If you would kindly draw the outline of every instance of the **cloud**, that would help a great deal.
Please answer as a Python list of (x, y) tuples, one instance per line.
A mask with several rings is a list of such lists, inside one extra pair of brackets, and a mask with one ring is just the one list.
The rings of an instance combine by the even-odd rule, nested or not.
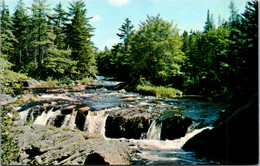
[(91, 21), (96, 22), (101, 21), (103, 19), (98, 15), (97, 15), (93, 16), (93, 18), (91, 20)]
[(115, 39), (111, 39), (106, 42), (106, 47), (110, 49), (112, 48), (112, 46), (120, 42), (119, 40)]
[(116, 6), (121, 6), (126, 4), (130, 2), (130, 0), (109, 0), (109, 3)]

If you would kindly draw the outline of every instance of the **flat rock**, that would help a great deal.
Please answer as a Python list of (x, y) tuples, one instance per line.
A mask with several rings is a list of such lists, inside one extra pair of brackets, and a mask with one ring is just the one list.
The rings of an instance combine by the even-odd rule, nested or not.
[(127, 165), (131, 164), (131, 154), (133, 151), (129, 149), (127, 145), (124, 141), (114, 140), (106, 140), (103, 138), (95, 137), (85, 132), (75, 131), (67, 129), (57, 128), (50, 126), (48, 127), (39, 125), (31, 124), (33, 125), (20, 126), (15, 129), (19, 132), (15, 136), (15, 138), (18, 142), (18, 146), (22, 147), (22, 152), (20, 153), (20, 157), (19, 164), (28, 165), (82, 165), (97, 164), (102, 165), (106, 164), (115, 165)]

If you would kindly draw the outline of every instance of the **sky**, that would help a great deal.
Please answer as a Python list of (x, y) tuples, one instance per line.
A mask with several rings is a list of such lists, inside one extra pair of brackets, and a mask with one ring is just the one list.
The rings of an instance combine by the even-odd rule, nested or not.
[[(219, 16), (227, 20), (230, 15), (230, 11), (228, 7), (230, 3), (230, 0), (85, 0), (87, 12), (87, 17), (93, 17), (90, 21), (90, 23), (95, 29), (92, 39), (98, 49), (102, 51), (106, 45), (109, 49), (114, 43), (120, 42), (119, 37), (115, 34), (121, 32), (117, 29), (120, 28), (126, 18), (129, 18), (136, 29), (138, 29), (140, 22), (147, 20), (147, 15), (152, 16), (160, 15), (164, 20), (171, 21), (180, 29), (179, 33), (181, 33), (185, 30), (189, 32), (191, 30), (198, 30), (202, 31), (205, 24), (208, 9), (213, 14), (216, 25), (218, 24)], [(47, 0), (47, 4), (50, 4), (50, 8), (54, 7), (60, 2), (61, 2), (65, 10), (73, 0)], [(234, 0), (235, 6), (239, 13), (243, 13), (248, 0)], [(5, 0), (6, 5), (9, 7), (11, 14), (12, 14), (19, 0)], [(23, 0), (26, 6), (31, 6), (33, 0)]]

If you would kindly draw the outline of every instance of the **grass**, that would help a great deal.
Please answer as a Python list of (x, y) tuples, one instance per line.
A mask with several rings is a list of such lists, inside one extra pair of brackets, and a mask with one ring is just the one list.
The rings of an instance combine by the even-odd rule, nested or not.
[(182, 96), (183, 92), (179, 90), (174, 88), (170, 88), (161, 86), (154, 86), (142, 85), (138, 85), (136, 88), (136, 90), (142, 93), (150, 95), (155, 95), (157, 97), (171, 97)]

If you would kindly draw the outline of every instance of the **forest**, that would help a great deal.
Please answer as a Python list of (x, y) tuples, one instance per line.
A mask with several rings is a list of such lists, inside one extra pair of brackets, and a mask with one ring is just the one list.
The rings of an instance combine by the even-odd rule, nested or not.
[(216, 26), (213, 14), (208, 10), (203, 32), (193, 30), (189, 32), (185, 31), (181, 34), (173, 23), (165, 20), (159, 15), (155, 16), (147, 16), (146, 20), (141, 22), (138, 28), (134, 27), (127, 17), (122, 24), (117, 35), (121, 42), (115, 45), (109, 50), (99, 51), (90, 39), (95, 33), (95, 29), (89, 22), (92, 17), (87, 17), (86, 3), (82, 0), (73, 1), (66, 11), (59, 2), (54, 9), (47, 8), (46, 0), (35, 0), (31, 7), (32, 14), (27, 13), (22, 0), (19, 0), (15, 12), (11, 15), (4, 1), (2, 1), (1, 14), (1, 88), (2, 92), (9, 92), (12, 87), (19, 86), (19, 80), (31, 78), (38, 80), (61, 80), (68, 82), (89, 77), (93, 77), (97, 74), (111, 76), (128, 83), (127, 87), (133, 90), (152, 92), (160, 91), (173, 92), (165, 95), (188, 94), (204, 95), (216, 98), (221, 98), (228, 101), (236, 96), (243, 96), (247, 98), (257, 93), (258, 61), (258, 1), (249, 1), (242, 15), (238, 13), (233, 1), (229, 4), (230, 16), (227, 20), (220, 18)]
[[(252, 101), (256, 101), (258, 93), (258, 0), (250, 0), (242, 13), (238, 13), (234, 1), (230, 1), (229, 9), (230, 13), (229, 18), (219, 18), (217, 23), (213, 18), (213, 14), (209, 10), (205, 13), (206, 19), (203, 31), (193, 30), (180, 32), (175, 22), (167, 21), (159, 15), (153, 16), (147, 16), (146, 20), (141, 21), (138, 27), (134, 27), (130, 19), (126, 17), (118, 31), (117, 36), (120, 41), (110, 49), (99, 50), (91, 39), (95, 34), (95, 28), (89, 22), (94, 17), (88, 16), (87, 5), (84, 0), (78, 0), (72, 1), (66, 10), (60, 2), (54, 9), (49, 8), (46, 0), (34, 0), (29, 13), (22, 0), (19, 0), (14, 13), (10, 13), (9, 9), (4, 0), (1, 1), (1, 71), (1, 94), (14, 95), (14, 90), (23, 87), (23, 80), (32, 80), (52, 82), (59, 84), (70, 84), (84, 80), (94, 79), (99, 75), (111, 77), (115, 80), (123, 81), (118, 88), (147, 95), (154, 95), (158, 97), (168, 97), (172, 98), (187, 95), (203, 96), (210, 101), (214, 100), (225, 104), (228, 111), (219, 121), (228, 119), (233, 111)], [(12, 151), (10, 147), (14, 146), (12, 142), (6, 143), (11, 140), (9, 125), (14, 123), (8, 119), (1, 124), (3, 141), (1, 143), (7, 145), (1, 150), (6, 153), (3, 163), (9, 163), (11, 159), (17, 158), (16, 153)], [(1, 109), (1, 119), (8, 115), (8, 110)], [(246, 124), (252, 120), (245, 119)], [(254, 107), (254, 115), (256, 115), (256, 107)]]

